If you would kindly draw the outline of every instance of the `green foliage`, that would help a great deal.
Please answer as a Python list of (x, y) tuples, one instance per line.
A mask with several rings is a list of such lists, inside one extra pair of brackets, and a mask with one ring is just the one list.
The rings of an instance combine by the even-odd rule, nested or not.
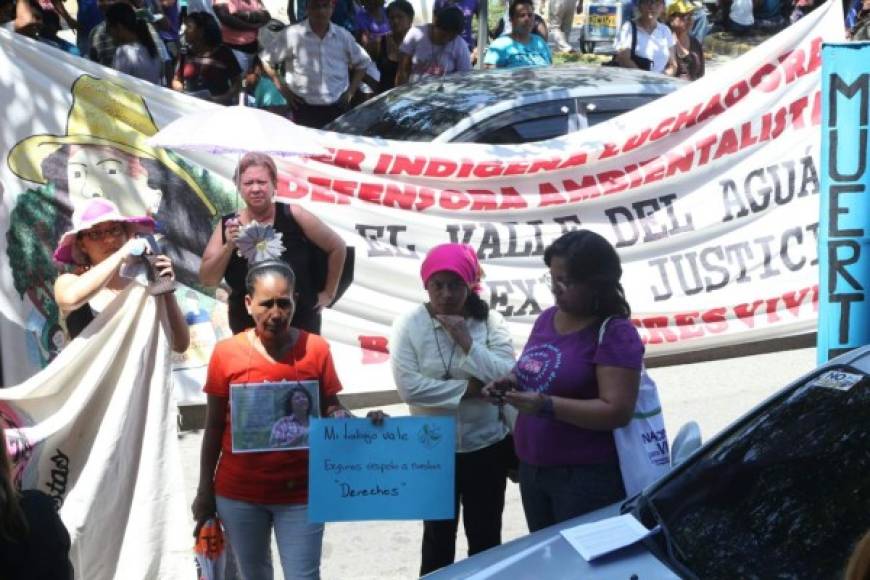
[(502, 1), (496, 1), (490, 0), (488, 3), (488, 21), (489, 29), (492, 30), (497, 27), (499, 21), (506, 11), (505, 3)]
[(58, 217), (63, 208), (55, 196), (53, 183), (36, 188), (32, 188), (19, 195), (11, 215), (11, 221), (7, 236), (7, 251), (15, 288), (22, 298), (26, 294), (45, 320), (39, 338), (42, 355), (42, 364), (47, 364), (57, 353), (57, 347), (53, 341), (53, 334), (59, 330), (59, 311), (53, 297), (53, 284), (59, 273), (52, 257), (60, 235), (57, 229)]
[(42, 286), (52, 287), (58, 273), (51, 256), (58, 241), (55, 225), (58, 214), (58, 203), (55, 197), (53, 183), (35, 188), (29, 189), (19, 196), (11, 215), (11, 221), (7, 236), (7, 252), (13, 275), (15, 287), (21, 297), (30, 289)]
[(236, 194), (235, 189), (231, 181), (214, 174), (206, 169), (190, 163), (169, 151), (170, 156), (177, 162), (182, 169), (189, 173), (202, 188), (206, 196), (215, 206), (217, 213), (213, 221), (214, 226), (219, 220), (220, 216), (236, 211)]
[(271, 430), (262, 430), (238, 431), (234, 432), (234, 443), (237, 449), (247, 450), (258, 449), (268, 449), (270, 445)]

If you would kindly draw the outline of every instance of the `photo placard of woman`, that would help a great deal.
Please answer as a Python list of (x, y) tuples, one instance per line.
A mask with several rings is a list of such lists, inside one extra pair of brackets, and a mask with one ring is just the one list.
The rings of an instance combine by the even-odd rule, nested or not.
[(510, 371), (514, 364), (513, 343), (503, 317), (492, 309), (478, 296), (481, 270), (475, 251), (464, 244), (443, 244), (430, 250), (421, 265), (421, 277), (429, 300), (402, 316), (394, 323), (391, 342), (391, 360), (393, 376), (402, 400), (409, 405), (412, 415), (443, 415), (456, 417), (455, 514), (452, 520), (425, 521), (422, 546), (421, 576), (454, 562), (460, 508), (471, 555), (500, 544), (507, 474), (513, 454), (508, 425), (500, 410), (481, 397), (481, 387)]
[(293, 447), (306, 446), (308, 442), (309, 421), (313, 403), (311, 395), (302, 386), (292, 388), (285, 402), (285, 416), (281, 417), (273, 426), (270, 437), (270, 447)]

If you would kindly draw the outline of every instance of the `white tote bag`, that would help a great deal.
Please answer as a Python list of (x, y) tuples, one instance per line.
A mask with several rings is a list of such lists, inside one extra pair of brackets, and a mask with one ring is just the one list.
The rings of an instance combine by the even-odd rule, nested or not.
[[(639, 392), (633, 416), (628, 424), (613, 431), (614, 438), (627, 497), (631, 497), (641, 491), (648, 485), (668, 472), (670, 464), (669, 446), (656, 384), (642, 367)], [(606, 328), (611, 316), (604, 320), (599, 331), (598, 340), (599, 345), (603, 341)]]

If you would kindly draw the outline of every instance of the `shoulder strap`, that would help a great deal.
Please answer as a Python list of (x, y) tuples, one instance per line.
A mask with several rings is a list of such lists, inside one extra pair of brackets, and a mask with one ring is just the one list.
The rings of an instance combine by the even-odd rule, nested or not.
[(631, 49), (630, 51), (631, 55), (634, 55), (637, 42), (637, 32), (636, 23), (631, 19), (630, 23), (632, 31), (632, 36)]
[(599, 345), (603, 341), (606, 329), (608, 323), (614, 316), (607, 316), (601, 324), (598, 334), (598, 339), (597, 341)]

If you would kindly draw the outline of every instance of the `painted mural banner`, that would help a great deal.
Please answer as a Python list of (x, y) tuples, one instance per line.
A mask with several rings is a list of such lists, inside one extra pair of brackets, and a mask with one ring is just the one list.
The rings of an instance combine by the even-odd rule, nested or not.
[[(417, 273), (428, 247), (451, 241), (467, 243), (476, 250), (485, 270), (482, 298), (506, 317), (517, 347), (522, 346), (537, 314), (554, 303), (544, 279), (543, 248), (573, 227), (595, 230), (615, 244), (623, 260), (626, 292), (649, 358), (815, 332), (819, 304), (818, 255), (822, 43), (842, 40), (842, 14), (837, 2), (828, 2), (799, 22), (704, 79), (625, 115), (556, 140), (513, 146), (465, 144), (401, 143), (318, 132), (314, 136), (330, 153), (316, 158), (279, 159), (279, 201), (307, 206), (356, 249), (356, 279), (341, 301), (325, 314), (323, 327), (347, 393), (392, 390), (388, 338), (392, 320), (426, 298)], [(196, 353), (186, 357), (175, 374), (183, 402), (196, 402), (209, 345), (224, 335), (218, 324), (209, 334), (210, 321), (226, 320), (222, 302), (197, 283), (198, 258), (219, 215), (234, 212), (237, 202), (231, 179), (236, 158), (150, 148), (146, 138), (179, 116), (213, 106), (59, 53), (44, 57), (52, 49), (0, 31), (0, 85), (9, 121), (0, 133), (2, 204), (0, 312), (4, 384), (20, 383), (54, 358), (66, 342), (51, 290), (57, 272), (49, 253), (69, 223), (71, 202), (94, 195), (111, 196), (126, 213), (152, 213), (159, 223), (166, 249), (179, 263), (182, 301), (199, 328)], [(595, 73), (604, 84), (613, 73), (605, 67)]]
[(822, 127), (820, 227), (820, 263), (823, 274), (820, 280), (820, 308), (817, 355), (820, 363), (860, 346), (870, 344), (870, 299), (867, 294), (870, 283), (870, 180), (870, 152), (868, 148), (868, 133), (870, 126), (870, 43), (829, 44), (823, 48), (822, 87), (823, 102)]

